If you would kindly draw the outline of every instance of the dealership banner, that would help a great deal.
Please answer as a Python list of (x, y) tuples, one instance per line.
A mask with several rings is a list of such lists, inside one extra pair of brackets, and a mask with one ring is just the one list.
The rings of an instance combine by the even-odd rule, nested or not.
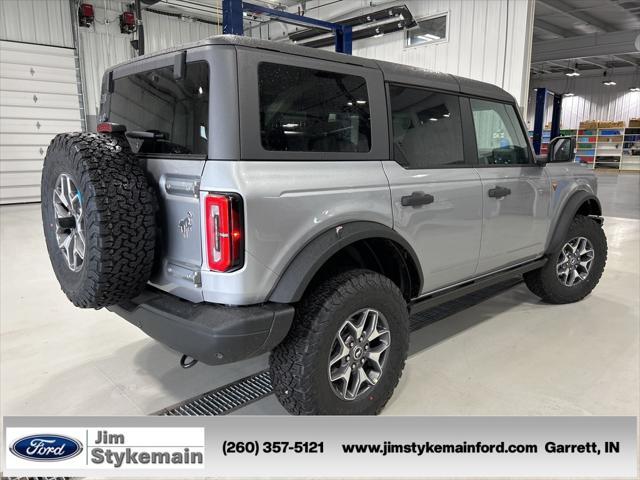
[(209, 476), (267, 477), (282, 476), (305, 477), (497, 477), (619, 477), (638, 478), (637, 417), (321, 417), (235, 416), (214, 417), (4, 417), (2, 468), (4, 476), (117, 476), (130, 477), (156, 475), (195, 478)]

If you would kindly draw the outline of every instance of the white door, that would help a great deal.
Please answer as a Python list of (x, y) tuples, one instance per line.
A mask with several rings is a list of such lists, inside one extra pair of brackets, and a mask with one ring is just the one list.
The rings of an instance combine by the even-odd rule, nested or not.
[(31, 202), (40, 201), (40, 179), (44, 157), (51, 139), (58, 133), (81, 130), (81, 116), (74, 53), (74, 49), (5, 41), (0, 41), (0, 204)]

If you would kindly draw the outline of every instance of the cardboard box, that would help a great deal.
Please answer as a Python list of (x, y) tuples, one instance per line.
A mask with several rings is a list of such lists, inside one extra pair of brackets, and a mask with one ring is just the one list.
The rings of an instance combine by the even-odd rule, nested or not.
[(579, 123), (579, 129), (594, 129), (598, 128), (598, 122), (593, 120), (586, 120)]
[(598, 128), (602, 129), (605, 128), (624, 128), (625, 126), (624, 121), (599, 121), (598, 124)]
[(629, 121), (629, 125), (627, 125), (631, 128), (640, 128), (640, 118), (631, 118)]

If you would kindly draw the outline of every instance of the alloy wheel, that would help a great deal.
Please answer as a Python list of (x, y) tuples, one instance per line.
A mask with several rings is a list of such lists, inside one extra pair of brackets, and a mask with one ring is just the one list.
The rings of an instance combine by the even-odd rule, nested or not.
[(83, 222), (82, 196), (70, 175), (63, 173), (58, 176), (53, 194), (53, 203), (56, 222), (54, 226), (59, 249), (65, 258), (69, 269), (76, 272), (82, 269), (85, 256), (85, 240)]
[(391, 341), (391, 336), (386, 318), (381, 312), (371, 308), (366, 308), (356, 312), (344, 321), (333, 340), (328, 363), (328, 375), (334, 393), (343, 400), (353, 400), (365, 394), (380, 381), (387, 358)]
[(591, 243), (586, 237), (577, 237), (568, 241), (562, 248), (557, 261), (556, 270), (557, 276), (560, 282), (566, 286), (571, 287), (585, 280), (588, 276), (595, 257), (595, 253)]

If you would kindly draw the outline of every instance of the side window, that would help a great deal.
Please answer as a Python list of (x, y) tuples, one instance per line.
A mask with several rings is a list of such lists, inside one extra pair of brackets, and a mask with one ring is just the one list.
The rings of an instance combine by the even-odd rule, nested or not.
[(394, 157), (395, 161), (407, 168), (415, 169), (464, 165), (462, 128), (459, 96), (396, 85), (389, 85), (392, 117)]
[(262, 145), (266, 150), (285, 151), (329, 152), (369, 152), (371, 144), (371, 131), (368, 93), (365, 79), (358, 76), (271, 63), (260, 63), (258, 69), (261, 137)]
[(500, 165), (527, 164), (531, 162), (529, 147), (516, 113), (512, 105), (476, 99), (470, 99), (475, 129), (478, 152), (479, 165)]

